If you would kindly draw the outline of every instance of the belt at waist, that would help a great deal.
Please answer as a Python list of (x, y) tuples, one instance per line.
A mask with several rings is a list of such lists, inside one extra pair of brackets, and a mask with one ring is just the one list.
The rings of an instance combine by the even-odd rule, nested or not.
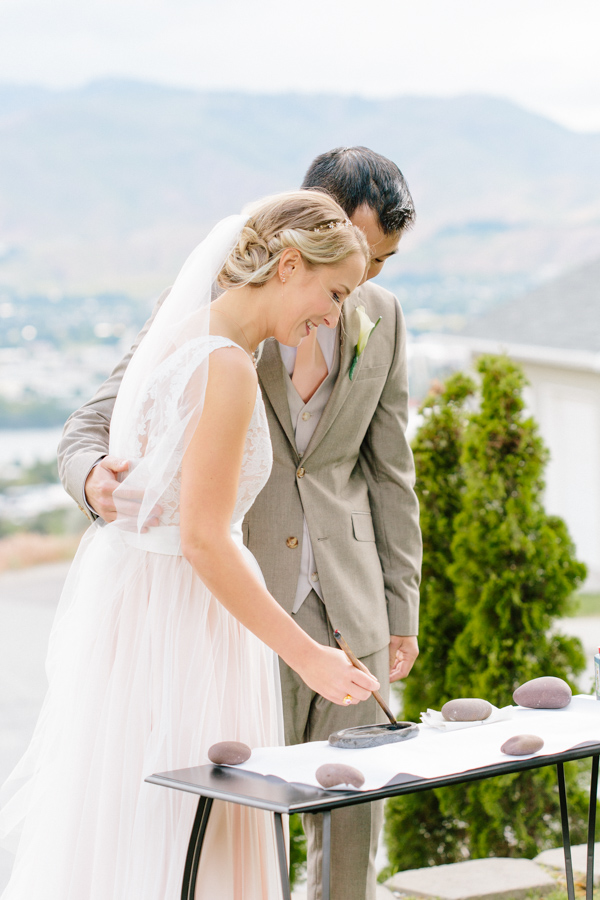
[(173, 556), (182, 556), (180, 526), (167, 526), (163, 525), (149, 528), (148, 532), (142, 533), (121, 530), (120, 534), (125, 543), (144, 551)]
[[(124, 530), (119, 531), (125, 543), (144, 551), (174, 556), (182, 556), (180, 526), (169, 526), (163, 525), (149, 528), (145, 533), (132, 532)], [(230, 531), (233, 540), (239, 545), (243, 545), (242, 520), (231, 524)]]

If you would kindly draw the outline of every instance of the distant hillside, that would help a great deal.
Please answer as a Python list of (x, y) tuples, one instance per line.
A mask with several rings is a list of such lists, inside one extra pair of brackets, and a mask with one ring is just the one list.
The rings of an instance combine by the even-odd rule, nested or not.
[(468, 337), (503, 342), (509, 345), (517, 344), (600, 354), (600, 257), (592, 262), (574, 269), (522, 296), (497, 306), (486, 315), (473, 320), (463, 332)]
[(404, 290), (407, 307), (453, 308), (471, 285), (480, 306), (596, 256), (600, 245), (600, 135), (577, 134), (503, 100), (474, 96), (451, 99), (401, 98), (379, 101), (337, 96), (270, 96), (186, 91), (131, 82), (106, 81), (82, 89), (55, 92), (34, 88), (0, 87), (0, 287), (19, 292), (57, 290), (71, 293), (113, 291), (148, 297), (170, 282), (189, 250), (215, 220), (257, 196), (298, 186), (308, 162), (318, 153), (339, 145), (366, 144), (396, 160), (407, 177), (417, 205), (418, 223), (385, 273), (388, 285)]

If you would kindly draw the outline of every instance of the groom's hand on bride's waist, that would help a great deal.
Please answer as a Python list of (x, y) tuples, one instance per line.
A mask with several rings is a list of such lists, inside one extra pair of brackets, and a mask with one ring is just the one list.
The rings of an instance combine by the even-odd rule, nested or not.
[[(87, 477), (84, 488), (86, 501), (94, 512), (106, 522), (113, 522), (118, 517), (113, 495), (120, 483), (117, 477), (129, 469), (129, 462), (112, 456), (106, 456), (93, 467)], [(130, 490), (126, 493), (122, 491), (119, 497), (119, 517), (135, 519), (144, 493)], [(146, 521), (144, 531), (151, 527), (158, 525), (162, 509), (157, 505), (152, 511), (152, 515)]]

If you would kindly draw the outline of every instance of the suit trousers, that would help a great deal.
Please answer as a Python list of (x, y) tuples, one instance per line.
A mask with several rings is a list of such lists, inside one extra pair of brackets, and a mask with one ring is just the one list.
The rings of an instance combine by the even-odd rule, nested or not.
[[(383, 801), (349, 807), (331, 812), (331, 900), (375, 900), (376, 882), (375, 858), (379, 834), (383, 821)], [(335, 731), (350, 727), (388, 721), (373, 697), (356, 705), (345, 707), (333, 704), (311, 690), (293, 670), (280, 660), (286, 744), (325, 740)], [(322, 900), (322, 816), (318, 814), (304, 814), (302, 820), (307, 839), (308, 870), (307, 875), (308, 900)], [(299, 626), (322, 645), (337, 647), (323, 601), (312, 590), (300, 609), (293, 617)], [(387, 646), (361, 660), (381, 683), (381, 693), (386, 701), (389, 694), (389, 655)], [(350, 749), (348, 763), (352, 764)]]

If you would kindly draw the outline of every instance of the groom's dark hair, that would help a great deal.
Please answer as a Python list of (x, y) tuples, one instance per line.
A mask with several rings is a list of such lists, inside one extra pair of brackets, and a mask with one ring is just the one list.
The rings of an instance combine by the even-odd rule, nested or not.
[(398, 233), (411, 226), (415, 218), (414, 204), (407, 184), (399, 168), (391, 160), (365, 147), (341, 147), (319, 155), (311, 164), (301, 185), (302, 189), (320, 189), (331, 193), (350, 218), (357, 209), (365, 204), (377, 213), (381, 229), (385, 234)]

